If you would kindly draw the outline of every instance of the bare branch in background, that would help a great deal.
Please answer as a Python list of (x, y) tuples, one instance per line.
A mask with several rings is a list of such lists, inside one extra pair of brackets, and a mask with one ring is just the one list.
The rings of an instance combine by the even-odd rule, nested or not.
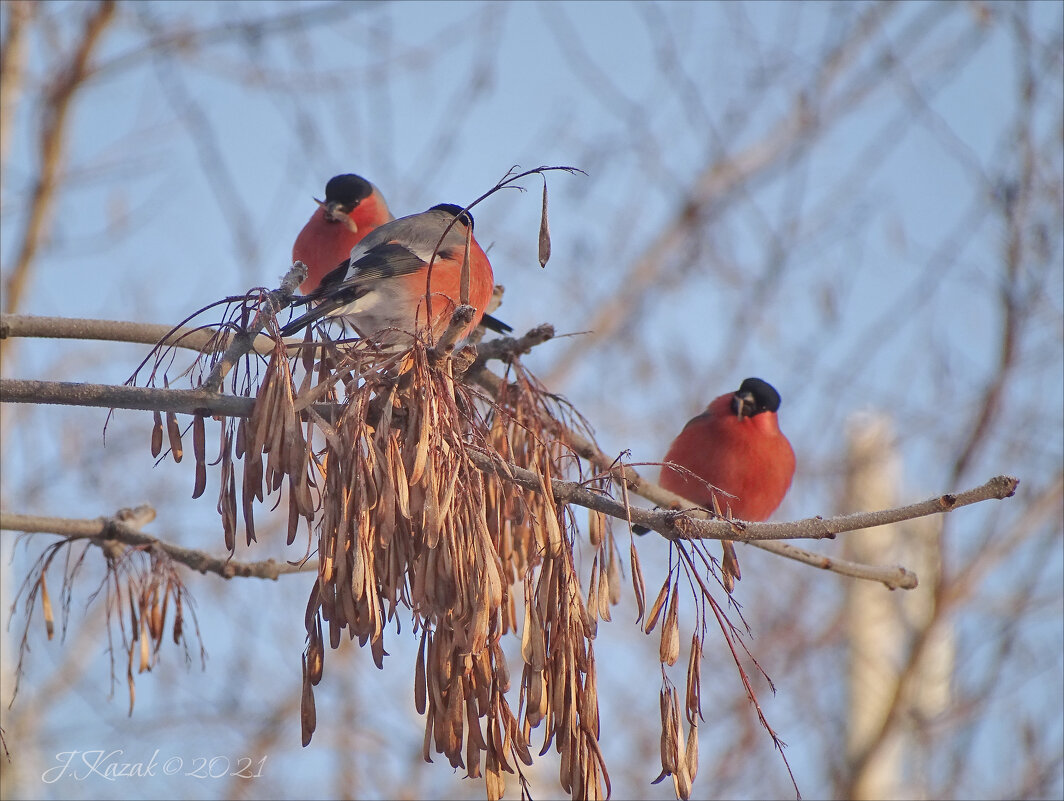
[[(71, 121), (70, 117), (74, 100), (82, 89), (93, 57), (106, 30), (114, 18), (116, 6), (115, 0), (101, 0), (88, 8), (82, 33), (76, 48), (57, 72), (48, 92), (38, 146), (37, 176), (29, 201), (29, 214), (14, 265), (4, 277), (5, 312), (10, 313), (20, 308), (32, 266), (46, 235), (47, 225), (53, 214), (55, 196)], [(6, 351), (7, 342), (0, 342), (0, 358)]]

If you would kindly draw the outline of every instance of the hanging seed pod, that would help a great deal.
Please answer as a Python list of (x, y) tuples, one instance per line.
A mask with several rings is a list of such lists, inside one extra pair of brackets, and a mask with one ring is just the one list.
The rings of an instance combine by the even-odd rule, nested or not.
[(183, 453), (180, 429), (177, 421), (176, 416), (173, 412), (167, 412), (166, 416), (169, 441), (173, 458), (176, 463), (180, 463), (182, 459)]
[(315, 629), (309, 639), (306, 658), (308, 676), (312, 686), (319, 684), (323, 674), (325, 652), (320, 618), (315, 617)]
[(689, 724), (685, 760), (686, 768), (692, 784), (697, 775), (699, 757), (698, 736), (698, 727), (693, 723)]
[(544, 181), (542, 197), (541, 220), (538, 241), (538, 257), (542, 268), (544, 268), (551, 255), (551, 243), (548, 220), (548, 195), (546, 181)]
[(128, 714), (131, 718), (133, 712), (135, 700), (135, 682), (133, 672), (133, 657), (136, 647), (135, 642), (130, 642), (128, 657), (127, 672), (127, 682), (130, 701)]
[(148, 625), (147, 616), (142, 608), (140, 635), (140, 661), (138, 673), (141, 673), (150, 670), (150, 635), (148, 629)]
[(309, 745), (316, 727), (316, 712), (313, 689), (309, 679), (306, 656), (304, 655), (302, 661), (302, 668), (303, 676), (300, 713), (302, 742), (303, 747)]
[(152, 585), (148, 612), (149, 630), (152, 641), (157, 644), (160, 643), (163, 632), (163, 622), (159, 600), (159, 586), (157, 582)]
[(702, 649), (701, 642), (696, 631), (692, 636), (687, 674), (687, 683), (685, 701), (685, 710), (687, 719), (691, 725), (695, 725), (696, 719), (702, 717), (700, 691), (701, 693), (701, 661)]
[(608, 569), (607, 569), (609, 588), (608, 599), (611, 605), (616, 605), (621, 601), (622, 579), (620, 561), (617, 555), (614, 538), (611, 534), (609, 537), (609, 550)]
[(153, 457), (158, 457), (161, 452), (162, 447), (163, 435), (162, 417), (160, 412), (157, 410), (153, 412), (154, 423), (151, 440), (151, 453)]
[(599, 605), (598, 601), (598, 597), (600, 586), (598, 578), (599, 570), (599, 557), (597, 554), (593, 561), (591, 573), (588, 584), (587, 603), (586, 601), (587, 619), (586, 623), (591, 632), (591, 636), (597, 635), (597, 614)]
[(672, 720), (672, 706), (670, 702), (670, 694), (667, 688), (662, 688), (659, 694), (659, 703), (661, 722), (660, 754), (662, 771), (652, 784), (657, 784), (667, 776), (674, 774), (676, 769), (677, 750), (675, 740), (675, 727)]
[(679, 596), (678, 587), (674, 587), (671, 599), (662, 629), (659, 650), (659, 655), (661, 662), (670, 666), (678, 660), (680, 646), (677, 601)]
[(632, 580), (634, 593), (637, 605), (637, 617), (635, 621), (638, 624), (643, 618), (646, 607), (645, 604), (645, 584), (636, 548), (633, 540), (630, 546), (630, 560), (632, 571)]
[(39, 582), (43, 616), (46, 629), (47, 639), (50, 640), (54, 638), (54, 616), (49, 594), (47, 588), (44, 572), (42, 571), (40, 575)]
[(414, 690), (415, 702), (415, 708), (418, 714), (424, 715), (426, 710), (427, 688), (425, 655), (428, 632), (427, 629), (423, 629), (416, 661), (415, 666), (415, 686)]
[(194, 455), (196, 463), (195, 482), (192, 498), (195, 499), (201, 496), (205, 490), (207, 477), (205, 457), (205, 423), (203, 414), (196, 414), (193, 420), (193, 435)]
[(174, 644), (180, 644), (183, 634), (183, 626), (182, 597), (180, 591), (175, 593), (175, 613), (172, 636)]
[(648, 634), (652, 632), (656, 624), (661, 611), (668, 597), (670, 585), (670, 577), (667, 577), (647, 617), (647, 621), (643, 631)]
[[(600, 570), (599, 580), (598, 601), (597, 615), (603, 620), (607, 622), (611, 622), (611, 614), (610, 610), (611, 598), (611, 579), (608, 568), (604, 567)], [(610, 559), (609, 565), (613, 566), (613, 561)], [(603, 552), (602, 557), (607, 556)]]

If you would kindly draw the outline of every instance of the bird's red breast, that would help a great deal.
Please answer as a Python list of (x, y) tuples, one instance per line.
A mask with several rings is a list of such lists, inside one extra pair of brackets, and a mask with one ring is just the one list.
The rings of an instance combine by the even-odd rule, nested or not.
[(333, 176), (326, 186), (325, 199), (314, 212), (295, 240), (291, 260), (304, 262), (308, 268), (307, 276), (300, 288), (303, 294), (308, 294), (318, 287), (323, 277), (349, 258), (352, 250), (368, 234), (384, 223), (391, 221), (393, 217), (383, 197), (377, 188), (360, 176), (352, 174)]
[[(416, 321), (417, 327), (423, 327), (431, 314), (431, 327), (434, 338), (438, 338), (448, 326), (452, 315), (462, 297), (461, 284), (465, 250), (464, 239), (460, 245), (449, 247), (444, 255), (438, 254), (436, 260), (422, 271), (403, 277), (410, 300), (417, 303)], [(469, 237), (469, 279), (468, 302), (476, 311), (472, 321), (462, 332), (460, 339), (469, 336), (479, 324), (492, 297), (494, 288), (493, 270), (486, 255), (474, 237)], [(463, 239), (467, 230), (465, 225), (455, 224)]]
[[(706, 508), (713, 509), (713, 494), (722, 512), (730, 507), (733, 518), (751, 521), (764, 521), (778, 508), (790, 486), (795, 469), (795, 455), (789, 442), (778, 426), (779, 395), (771, 386), (759, 379), (746, 379), (738, 392), (722, 395), (711, 402), (705, 411), (690, 420), (668, 449), (664, 460), (688, 469), (694, 476), (687, 475), (666, 465), (661, 468), (660, 486)], [(706, 482), (736, 497), (715, 493), (706, 486)]]

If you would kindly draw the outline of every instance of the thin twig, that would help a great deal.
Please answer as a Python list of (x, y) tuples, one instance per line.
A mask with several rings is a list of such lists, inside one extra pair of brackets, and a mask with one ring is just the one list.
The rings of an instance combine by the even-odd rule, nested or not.
[(252, 350), (257, 335), (278, 312), (289, 304), (293, 295), (306, 276), (306, 266), (301, 262), (296, 262), (283, 278), (279, 288), (268, 293), (259, 304), (258, 312), (246, 329), (235, 336), (232, 342), (203, 384), (203, 390), (214, 393), (218, 391), (226, 375), (240, 359)]

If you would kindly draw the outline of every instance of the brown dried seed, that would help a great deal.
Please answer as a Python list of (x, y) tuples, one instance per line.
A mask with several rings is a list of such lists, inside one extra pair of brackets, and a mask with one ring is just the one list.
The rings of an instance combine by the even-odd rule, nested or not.
[(171, 580), (168, 580), (163, 596), (160, 617), (160, 628), (157, 636), (156, 645), (156, 650), (161, 646), (166, 622), (170, 595), (173, 591)]
[(425, 762), (432, 763), (430, 752), (433, 738), (433, 732), (435, 713), (435, 704), (430, 694), (429, 701), (429, 705), (426, 717), (425, 728), (425, 733), (423, 741), (423, 759)]
[(687, 685), (685, 709), (687, 718), (690, 723), (695, 724), (696, 717), (701, 717), (700, 689), (701, 681), (700, 675), (702, 646), (696, 631), (692, 636), (687, 674)]
[(151, 439), (151, 453), (153, 457), (157, 457), (161, 453), (163, 433), (162, 417), (160, 412), (157, 410), (153, 412), (154, 422)]
[(665, 581), (654, 603), (648, 616), (644, 631), (648, 634), (652, 631), (656, 624), (661, 611), (667, 599), (670, 586), (670, 576), (667, 576)]
[[(611, 598), (611, 577), (608, 569), (601, 569), (599, 577), (598, 604), (597, 615), (607, 622), (611, 621), (611, 614), (610, 610)], [(609, 562), (610, 568), (614, 564), (611, 558)]]
[(320, 683), (323, 673), (324, 659), (325, 655), (323, 637), (320, 617), (314, 617), (315, 626), (313, 632), (309, 639), (307, 652), (308, 674), (311, 684), (315, 686)]
[(138, 619), (133, 582), (132, 576), (127, 578), (127, 598), (130, 615), (131, 636), (134, 642), (137, 639), (139, 630)]
[(573, 791), (572, 775), (574, 766), (573, 751), (573, 743), (571, 738), (566, 737), (559, 740), (559, 745), (560, 759), (559, 778), (560, 784), (563, 790), (574, 798), (580, 798), (579, 794)]
[(422, 413), (417, 420), (419, 427), (413, 464), (409, 472), (410, 484), (415, 485), (420, 484), (428, 460), (431, 431), (430, 425), (427, 424), (427, 410), (423, 407)]
[(321, 593), (319, 581), (315, 581), (311, 587), (308, 603), (305, 612), (305, 630), (309, 632), (313, 630), (315, 625), (314, 621), (321, 604), (320, 597)]
[(691, 777), (687, 767), (686, 752), (687, 751), (683, 733), (682, 723), (679, 712), (678, 697), (674, 686), (671, 691), (672, 720), (674, 727), (674, 738), (676, 749), (676, 768), (673, 775), (675, 789), (678, 799), (685, 801), (690, 798), (691, 788)]
[(427, 633), (427, 629), (423, 629), (415, 666), (415, 707), (418, 714), (425, 714), (427, 694), (427, 690), (425, 656)]
[(510, 689), (510, 677), (507, 660), (497, 639), (491, 645), (490, 649), (492, 664), (492, 674), (498, 688), (501, 693), (507, 693)]
[[(553, 498), (543, 497), (544, 512), (540, 519), (545, 523), (547, 538), (546, 546), (548, 555), (556, 556), (563, 553), (563, 535), (558, 519), (559, 512), (554, 505)], [(549, 487), (549, 480), (544, 478), (545, 485)]]
[(505, 788), (505, 782), (498, 764), (498, 760), (494, 758), (492, 752), (489, 752), (486, 762), (485, 775), (485, 784), (488, 801), (500, 801), (503, 795)]
[(389, 458), (392, 468), (392, 479), (396, 492), (396, 501), (400, 515), (407, 520), (411, 520), (410, 497), (410, 483), (406, 474), (405, 465), (403, 461), (397, 435), (389, 437)]
[(194, 454), (197, 461), (205, 463), (205, 416), (202, 414), (196, 414), (193, 418), (193, 434)]
[(426, 479), (423, 483), (425, 494), (423, 512), (424, 517), (423, 530), (424, 543), (427, 548), (435, 549), (439, 543), (441, 527), (439, 508), (439, 488), (436, 476), (435, 459), (430, 459), (427, 464), (427, 468), (424, 474)]
[(579, 705), (581, 722), (581, 726), (598, 738), (600, 733), (598, 704), (597, 699), (597, 681), (593, 655), (589, 653), (588, 662), (588, 669), (586, 673)]
[(548, 198), (546, 181), (544, 181), (542, 199), (541, 222), (538, 241), (538, 255), (541, 268), (545, 266), (551, 255), (551, 243), (548, 220)]
[(481, 778), (480, 756), (481, 752), (471, 735), (466, 738), (466, 778)]
[(150, 636), (146, 616), (142, 615), (141, 622), (140, 651), (140, 663), (138, 672), (142, 673), (146, 671), (150, 670)]
[[(240, 418), (237, 424), (235, 442), (235, 454), (238, 459), (243, 457), (246, 452), (247, 436), (247, 418)], [(228, 445), (225, 449), (228, 450)]]
[(670, 693), (667, 689), (663, 689), (659, 696), (659, 703), (661, 710), (662, 725), (661, 729), (660, 752), (663, 774), (659, 779), (676, 772), (676, 762), (678, 754), (675, 739), (675, 725), (673, 721), (673, 710)]
[[(475, 744), (477, 751), (487, 751), (487, 745), (480, 726), (479, 719), (478, 707), (475, 696), (471, 696), (466, 699), (465, 705), (466, 711), (466, 724), (468, 732), (467, 737), (469, 742)], [(479, 753), (475, 759), (479, 760)]]
[(728, 594), (733, 591), (735, 582), (741, 579), (741, 572), (734, 546), (734, 543), (728, 540), (722, 540), (721, 543), (723, 549), (722, 570), (722, 581)]
[(297, 489), (290, 484), (288, 495), (288, 518), (286, 542), (287, 545), (292, 545), (295, 539), (298, 529), (298, 525), (301, 518)]
[[(384, 648), (384, 644), (383, 637), (378, 635), (371, 639), (371, 654), (375, 664), (378, 669), (383, 669), (383, 657), (388, 655)], [(377, 620), (379, 626), (379, 613)]]
[(309, 679), (305, 655), (303, 661), (303, 677), (300, 714), (301, 722), (302, 744), (304, 748), (309, 744), (316, 727), (316, 712), (313, 689)]
[(159, 602), (159, 587), (157, 583), (153, 584), (150, 603), (150, 609), (148, 617), (149, 621), (149, 629), (152, 641), (157, 644), (161, 642), (164, 623)]
[(166, 416), (169, 441), (174, 462), (179, 464), (182, 459), (183, 453), (180, 430), (175, 414), (172, 412), (167, 412)]
[(40, 576), (39, 581), (41, 599), (43, 615), (47, 634), (47, 639), (51, 640), (54, 636), (54, 618), (52, 606), (46, 584), (45, 574), (42, 572)]
[(632, 571), (633, 590), (637, 604), (637, 617), (635, 622), (638, 623), (642, 620), (645, 610), (645, 584), (636, 548), (633, 540), (630, 546), (630, 560)]
[(195, 480), (192, 498), (195, 499), (201, 496), (204, 492), (206, 487), (207, 475), (206, 466), (204, 462), (197, 459), (195, 471)]
[(131, 717), (133, 712), (135, 697), (135, 683), (133, 673), (133, 656), (136, 647), (135, 642), (131, 642), (129, 649), (127, 671), (127, 682), (130, 696), (129, 715)]
[(661, 633), (661, 640), (659, 648), (659, 656), (662, 663), (672, 666), (678, 660), (680, 645), (677, 600), (679, 594), (678, 587), (674, 586), (671, 599)]
[(698, 727), (692, 723), (689, 726), (686, 750), (685, 755), (685, 761), (688, 774), (692, 783), (697, 776), (699, 755), (698, 750)]
[(175, 613), (172, 638), (175, 644), (180, 644), (183, 634), (182, 596), (178, 591), (175, 595)]
[(254, 524), (254, 500), (257, 494), (258, 498), (262, 501), (262, 489), (261, 485), (262, 477), (261, 469), (262, 465), (261, 461), (249, 455), (244, 461), (244, 474), (242, 486), (242, 510), (245, 524), (246, 540), (247, 546), (256, 540)]
[(526, 710), (525, 719), (529, 726), (533, 728), (537, 727), (543, 719), (546, 712), (546, 695), (542, 671), (535, 670), (526, 664), (523, 679), (526, 691)]
[(588, 531), (589, 541), (592, 546), (597, 548), (601, 545), (603, 537), (604, 522), (602, 513), (592, 510), (588, 510)]

